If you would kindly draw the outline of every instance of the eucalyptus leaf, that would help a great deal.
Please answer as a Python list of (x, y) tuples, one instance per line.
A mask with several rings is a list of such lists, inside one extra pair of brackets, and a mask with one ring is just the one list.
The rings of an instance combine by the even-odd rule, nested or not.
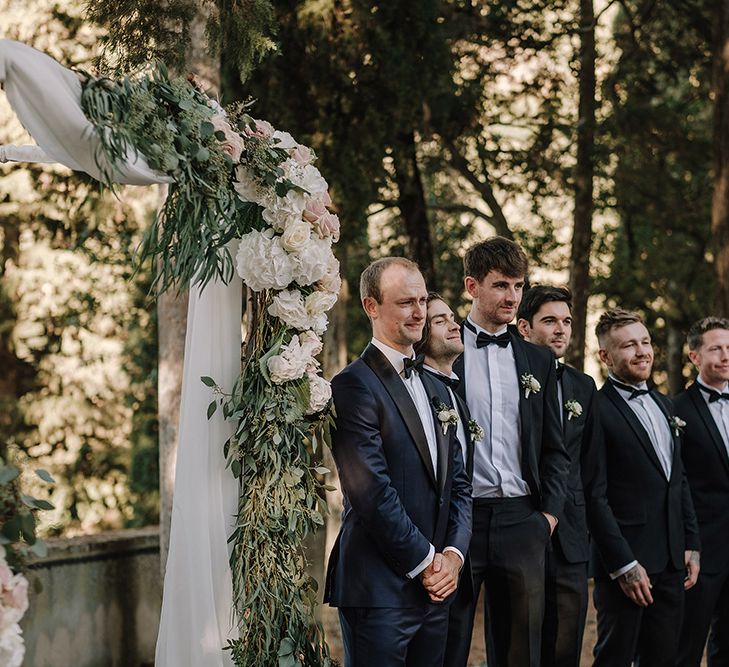
[(55, 480), (46, 470), (42, 469), (36, 469), (35, 472), (38, 477), (44, 481), (51, 484), (55, 484)]

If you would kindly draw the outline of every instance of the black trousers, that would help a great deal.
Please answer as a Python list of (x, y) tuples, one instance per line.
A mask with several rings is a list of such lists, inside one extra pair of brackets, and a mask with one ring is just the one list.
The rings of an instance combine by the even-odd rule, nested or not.
[(729, 570), (718, 573), (705, 573), (701, 571), (695, 586), (685, 593), (685, 609), (680, 642), (679, 657), (676, 667), (699, 667), (708, 638), (707, 667), (729, 667)]
[(444, 663), (445, 637), (448, 620), (448, 604), (425, 604), (419, 607), (411, 608), (339, 608), (339, 615), (345, 654), (345, 667), (442, 667)]
[(634, 661), (640, 667), (675, 667), (678, 655), (679, 633), (683, 611), (684, 595), (683, 583), (685, 574), (682, 570), (665, 570), (659, 574), (649, 575), (652, 586), (651, 592), (654, 602), (647, 607), (640, 607), (625, 595), (617, 581), (601, 578), (595, 580), (594, 601), (597, 612), (597, 642), (595, 646), (593, 667), (631, 667)]
[(587, 562), (572, 563), (567, 561), (557, 540), (553, 544), (553, 549), (546, 554), (545, 605), (545, 615), (542, 633), (542, 656), (541, 667), (579, 667), (588, 603), (588, 585)]
[(473, 533), (469, 552), (473, 584), (473, 596), (464, 594), (460, 588), (451, 607), (448, 630), (445, 664), (449, 667), (467, 667), (475, 612), (481, 587), (485, 585), (485, 616), (487, 621), (485, 630), (489, 667), (539, 667), (541, 634), (544, 612), (545, 553), (550, 537), (549, 523), (542, 513), (535, 510), (529, 497), (518, 498), (474, 499), (473, 516)]

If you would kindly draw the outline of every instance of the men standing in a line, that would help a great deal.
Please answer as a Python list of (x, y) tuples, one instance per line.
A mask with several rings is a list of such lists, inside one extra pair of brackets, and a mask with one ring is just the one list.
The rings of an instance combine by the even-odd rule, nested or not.
[(455, 390), (461, 382), (452, 369), (453, 364), (463, 351), (460, 325), (456, 322), (454, 313), (437, 293), (429, 292), (427, 303), (427, 316), (421, 341), (415, 345), (415, 353), (424, 355), (424, 371), (445, 385), (448, 389), (450, 400), (448, 407), (455, 408), (458, 414), (457, 437), (461, 447), (467, 474), (470, 480), (472, 475), (473, 465), (473, 452), (476, 424), (472, 420), (466, 402)]
[(506, 327), (516, 316), (528, 268), (525, 253), (515, 242), (497, 236), (469, 248), (464, 259), (466, 288), (474, 301), (463, 330), (464, 354), (453, 368), (462, 381), (458, 389), (465, 397), (471, 414), (486, 432), (483, 439), (475, 444), (473, 470), (473, 534), (470, 551), (473, 597), (460, 590), (451, 608), (446, 655), (447, 667), (466, 667), (476, 605), (480, 588), (485, 584), (488, 662), (490, 667), (536, 667), (540, 664), (541, 636), (544, 608), (544, 579), (545, 551), (564, 505), (565, 483), (569, 461), (563, 446), (557, 399), (555, 361), (549, 350), (521, 340), (514, 327)]
[[(595, 482), (598, 462), (595, 430), (598, 426), (595, 407), (597, 390), (591, 377), (559, 362), (557, 368), (557, 388), (565, 446), (570, 457), (570, 465), (564, 510), (552, 541), (553, 548), (546, 553), (546, 604), (543, 630), (541, 667), (579, 667), (588, 601), (588, 577), (589, 547), (586, 506), (597, 503)], [(572, 327), (571, 293), (567, 288), (539, 285), (531, 288), (525, 293), (518, 310), (517, 326), (524, 340), (550, 348), (558, 360), (563, 357), (570, 343)]]
[(630, 667), (634, 661), (642, 665), (674, 667), (677, 657), (685, 589), (695, 584), (699, 570), (699, 544), (698, 529), (680, 453), (680, 433), (686, 424), (677, 416), (669, 399), (647, 386), (653, 363), (653, 349), (650, 335), (638, 314), (620, 309), (604, 312), (596, 327), (600, 359), (609, 369), (609, 378), (598, 393), (598, 408), (604, 442), (604, 482), (609, 505), (590, 520), (593, 537), (594, 600), (597, 613), (597, 641), (594, 651), (596, 667)]
[(697, 380), (675, 399), (676, 414), (686, 422), (682, 440), (682, 455), (697, 517), (702, 548), (701, 574), (696, 585), (686, 593), (684, 620), (680, 642), (678, 667), (699, 667), (708, 637), (708, 667), (729, 667), (729, 532), (729, 319), (708, 316), (690, 327), (687, 338), (690, 359), (698, 370)]
[(360, 357), (335, 377), (332, 386), (336, 417), (332, 448), (345, 498), (341, 529), (329, 559), (325, 599), (339, 609), (347, 667), (442, 667), (448, 610), (447, 598), (455, 591), (471, 532), (471, 494), (454, 428), (438, 420), (434, 406), (449, 397), (441, 384), (421, 373), (422, 359), (413, 358), (413, 344), (421, 339), (425, 315), (427, 294), (423, 278), (416, 265), (404, 258), (385, 258), (372, 263), (361, 275), (360, 293), (364, 309), (372, 324), (373, 339)]

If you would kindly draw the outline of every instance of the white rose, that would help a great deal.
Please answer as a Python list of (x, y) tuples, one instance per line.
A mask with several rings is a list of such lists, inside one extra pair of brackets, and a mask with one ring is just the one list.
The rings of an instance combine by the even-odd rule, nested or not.
[(272, 382), (277, 384), (301, 378), (307, 372), (315, 369), (319, 366), (312, 354), (313, 340), (319, 340), (312, 332), (306, 332), (300, 335), (294, 335), (289, 343), (281, 348), (280, 354), (270, 358), (267, 363)]
[(327, 273), (331, 265), (331, 258), (333, 255), (329, 240), (312, 237), (303, 251), (292, 255), (294, 259), (296, 267), (294, 271), (294, 278), (299, 285), (304, 286), (310, 285), (322, 279)]
[[(314, 357), (320, 353), (323, 348), (323, 344), (318, 335), (311, 331), (305, 331), (299, 335), (299, 339), (301, 348), (306, 350), (311, 357)], [(314, 363), (318, 365), (318, 361)]]
[(328, 311), (333, 307), (337, 300), (337, 295), (330, 292), (316, 291), (306, 297), (305, 304), (307, 313), (311, 316), (316, 316), (324, 313)]
[(311, 234), (311, 228), (309, 224), (301, 220), (300, 221), (289, 224), (283, 232), (281, 239), (282, 246), (289, 252), (300, 253), (307, 251)]
[(274, 145), (278, 148), (289, 150), (295, 149), (298, 145), (290, 133), (283, 131), (278, 131), (278, 130), (273, 133)]
[(310, 321), (311, 325), (311, 330), (319, 336), (323, 335), (326, 330), (328, 326), (328, 320), (327, 315), (323, 313), (312, 317)]
[(332, 393), (330, 383), (319, 375), (315, 374), (309, 374), (309, 381), (310, 397), (309, 406), (306, 412), (309, 415), (319, 412), (325, 408), (331, 398)]
[(261, 232), (254, 230), (244, 235), (241, 239), (236, 258), (237, 272), (248, 286), (254, 291), (260, 291), (264, 289), (274, 289), (281, 290), (285, 288), (292, 282), (294, 271), (298, 270), (297, 265), (292, 258), (281, 245), (280, 237), (274, 236), (271, 229)]

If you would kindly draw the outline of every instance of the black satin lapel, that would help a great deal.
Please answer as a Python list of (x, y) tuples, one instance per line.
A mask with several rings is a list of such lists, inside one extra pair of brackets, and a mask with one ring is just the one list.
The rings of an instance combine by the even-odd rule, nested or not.
[(452, 367), (453, 372), (458, 376), (460, 382), (456, 389), (456, 392), (464, 401), (466, 397), (466, 384), (464, 354), (463, 352), (455, 361)]
[(606, 383), (605, 392), (621, 414), (622, 414), (638, 438), (648, 457), (658, 469), (665, 479), (665, 472), (662, 467), (648, 434), (636, 415), (621, 396), (609, 380)]
[(562, 405), (558, 407), (561, 409), (562, 418), (563, 434), (567, 443), (568, 437), (572, 433), (574, 426), (573, 422), (577, 421), (578, 417), (574, 417), (570, 418), (570, 414), (565, 406), (568, 401), (573, 400), (580, 400), (576, 394), (573, 380), (568, 371), (563, 371), (561, 380), (562, 386)]
[[(435, 428), (437, 452), (438, 484), (438, 488), (442, 493), (448, 474), (448, 468), (450, 460), (450, 444), (451, 430), (456, 426), (450, 426), (444, 435), (442, 426), (440, 422), (435, 419)], [(443, 403), (447, 405), (452, 404), (446, 387), (442, 382), (434, 378), (429, 373), (424, 372), (421, 377), (431, 405), (435, 396)]]
[(671, 469), (671, 477), (673, 477), (674, 471), (677, 467), (677, 460), (680, 454), (680, 436), (676, 434), (676, 430), (671, 426), (670, 421), (672, 416), (669, 412), (665, 404), (660, 395), (651, 391), (650, 396), (658, 405), (669, 424), (669, 430), (671, 434), (673, 446)]
[(720, 457), (729, 471), (729, 455), (715, 421), (703, 396), (700, 388), (695, 383), (687, 390), (690, 396), (715, 445), (719, 452)]
[(470, 412), (466, 403), (458, 394), (455, 394), (459, 415), (464, 421), (464, 433), (467, 440), (466, 446), (467, 458), (465, 462), (466, 471), (469, 479), (472, 479), (473, 475), (474, 449), (475, 445), (468, 427), (468, 422), (470, 419)]
[(517, 373), (517, 380), (519, 384), (519, 406), (522, 448), (523, 453), (527, 451), (527, 445), (529, 441), (529, 432), (528, 428), (530, 421), (529, 417), (530, 413), (529, 400), (525, 395), (525, 391), (522, 385), (522, 375), (531, 373), (528, 357), (524, 343), (511, 327), (508, 328), (511, 335), (511, 341), (514, 354)]
[(373, 371), (377, 375), (394, 402), (412, 438), (434, 486), (438, 488), (430, 454), (423, 426), (419, 414), (411, 397), (401, 379), (385, 356), (374, 346), (369, 344), (362, 355), (362, 359)]

